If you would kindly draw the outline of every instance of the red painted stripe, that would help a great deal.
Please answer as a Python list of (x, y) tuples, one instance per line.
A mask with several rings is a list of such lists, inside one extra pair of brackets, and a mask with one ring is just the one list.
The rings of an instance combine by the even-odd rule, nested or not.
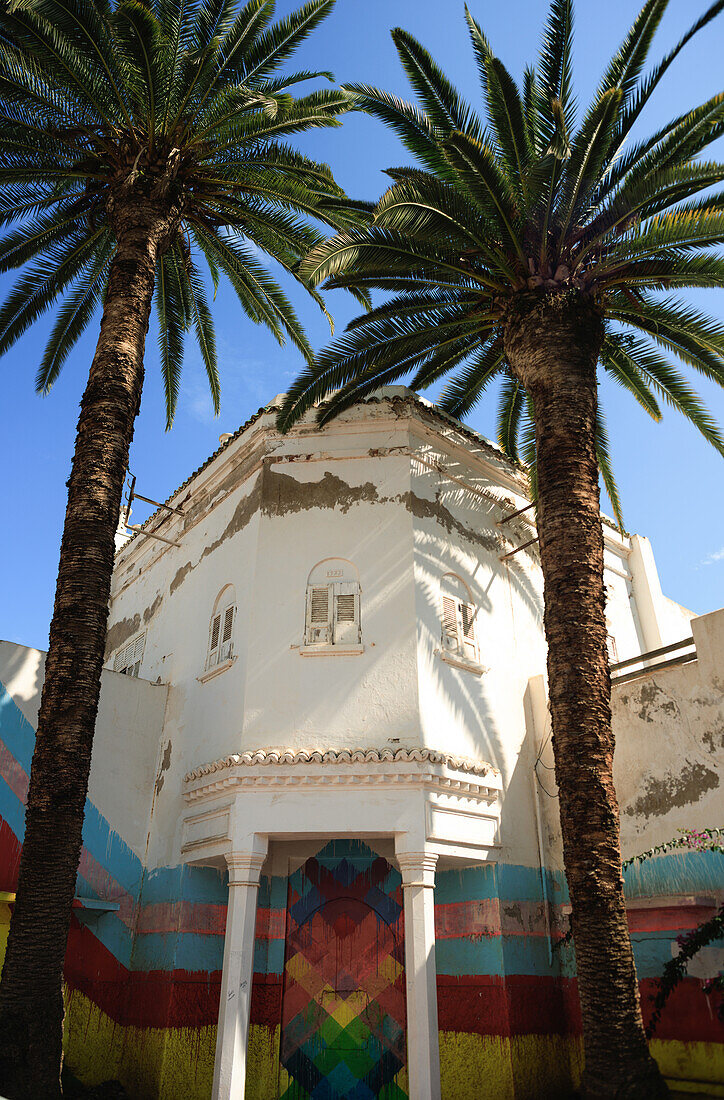
[(136, 931), (140, 934), (153, 934), (175, 932), (224, 936), (225, 932), (227, 908), (224, 904), (197, 903), (181, 900), (175, 902), (155, 903), (142, 907), (139, 913)]
[(499, 936), (501, 932), (500, 910), (497, 900), (491, 899), (435, 905), (435, 933), (437, 939), (460, 938), (479, 936)]
[(255, 935), (257, 939), (284, 939), (286, 932), (286, 909), (258, 908), (257, 913)]
[(439, 1026), (442, 1031), (460, 1031), (479, 1035), (560, 1034), (580, 1032), (580, 1021), (577, 1006), (577, 996), (571, 996), (571, 980), (551, 976), (539, 977), (510, 974), (506, 979), (496, 976), (472, 976), (454, 977), (437, 975)]
[(14, 833), (6, 821), (0, 818), (0, 889), (9, 892), (14, 892), (16, 887), (21, 847)]
[(4, 742), (0, 741), (0, 775), (20, 801), (25, 805), (29, 783), (29, 777), (18, 761), (10, 752)]
[[(129, 928), (133, 925), (135, 909), (135, 900), (95, 858), (84, 846), (81, 851), (79, 873), (100, 898), (109, 901), (121, 903), (117, 915)], [(29, 782), (29, 777), (21, 765), (11, 753), (4, 743), (0, 740), (0, 775), (8, 784), (20, 800), (25, 804)]]
[(252, 1023), (265, 1026), (272, 1029), (281, 1023), (283, 979), (280, 975), (255, 974), (253, 979), (250, 1016)]
[[(655, 1039), (673, 1039), (686, 1042), (697, 1041), (719, 1043), (724, 1042), (724, 1027), (717, 1015), (717, 1007), (722, 1001), (722, 994), (706, 995), (702, 992), (702, 982), (695, 978), (685, 978), (671, 995), (664, 1008), (655, 1033)], [(644, 1021), (648, 1021), (653, 1008), (652, 999), (656, 993), (658, 986), (656, 979), (644, 979), (639, 983)]]
[(629, 910), (627, 915), (629, 930), (633, 932), (658, 932), (673, 933), (694, 928), (715, 914), (716, 908), (692, 906), (688, 907), (675, 907), (674, 906)]

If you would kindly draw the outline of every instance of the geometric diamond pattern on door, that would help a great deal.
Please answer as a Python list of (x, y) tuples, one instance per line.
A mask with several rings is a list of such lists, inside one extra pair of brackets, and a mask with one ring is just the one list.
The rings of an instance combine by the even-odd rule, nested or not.
[(280, 1062), (282, 1066), (280, 1100), (407, 1100), (398, 1078), (406, 1060), (403, 908), (400, 874), (360, 841), (332, 841), (289, 878)]

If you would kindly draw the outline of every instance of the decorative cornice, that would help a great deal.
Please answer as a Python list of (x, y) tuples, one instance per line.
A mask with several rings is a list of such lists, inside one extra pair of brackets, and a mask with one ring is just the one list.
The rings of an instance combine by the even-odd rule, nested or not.
[(340, 750), (282, 751), (260, 749), (228, 756), (200, 766), (185, 775), (184, 780), (187, 784), (238, 766), (303, 765), (307, 764), (328, 765), (407, 763), (424, 763), (441, 765), (451, 770), (477, 776), (497, 776), (499, 772), (488, 763), (452, 755), (427, 748), (371, 749)]

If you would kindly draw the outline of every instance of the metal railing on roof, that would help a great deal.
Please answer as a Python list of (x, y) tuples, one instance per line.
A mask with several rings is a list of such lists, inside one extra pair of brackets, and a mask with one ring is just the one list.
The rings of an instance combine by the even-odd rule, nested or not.
[[(697, 655), (693, 635), (677, 642), (647, 652), (610, 665), (612, 684), (619, 684), (652, 671), (656, 671), (675, 666), (688, 663), (697, 659)], [(620, 672), (633, 666), (639, 666), (628, 672)], [(669, 658), (668, 654), (677, 654)], [(660, 660), (663, 656), (667, 659)]]

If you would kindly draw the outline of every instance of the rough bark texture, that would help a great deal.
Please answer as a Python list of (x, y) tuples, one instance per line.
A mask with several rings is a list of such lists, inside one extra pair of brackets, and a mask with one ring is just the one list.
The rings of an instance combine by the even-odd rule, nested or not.
[(585, 1048), (584, 1095), (590, 1098), (646, 1098), (668, 1096), (668, 1091), (651, 1056), (645, 1038), (623, 892), (619, 830), (619, 810), (612, 777), (613, 741), (610, 706), (610, 678), (606, 645), (603, 545), (594, 436), (597, 410), (596, 368), (604, 327), (593, 302), (577, 292), (525, 296), (508, 315), (504, 342), (510, 363), (534, 399), (538, 477), (538, 527), (545, 596), (545, 631), (548, 644), (549, 694), (565, 866), (570, 894)]
[(166, 241), (169, 220), (154, 207), (141, 201), (117, 213), (117, 250), (110, 273), (99, 338), (82, 402), (71, 474), (53, 616), (26, 811), (26, 825), (17, 892), (0, 987), (0, 1095), (16, 1100), (49, 1100), (60, 1095), (63, 1008), (62, 974), (81, 847), (81, 836), (102, 667), (117, 523), (135, 418), (139, 410), (143, 378), (143, 355), (153, 295), (157, 254)]

